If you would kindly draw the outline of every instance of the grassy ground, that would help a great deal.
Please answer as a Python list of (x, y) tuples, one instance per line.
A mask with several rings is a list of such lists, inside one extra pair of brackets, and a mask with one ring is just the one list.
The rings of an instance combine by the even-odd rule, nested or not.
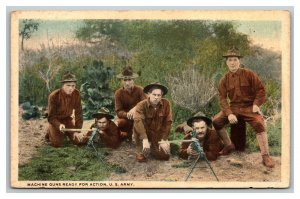
[(62, 180), (70, 180), (74, 181), (78, 180), (95, 181), (99, 181), (104, 180), (113, 172), (119, 173), (126, 172), (123, 168), (118, 165), (114, 164), (110, 164), (105, 161), (105, 157), (110, 153), (108, 149), (98, 149), (99, 154), (98, 157), (96, 153), (93, 149), (84, 147), (79, 147), (72, 145), (67, 144), (63, 147), (59, 148), (54, 148), (50, 146), (44, 146), (39, 149), (39, 151), (29, 164), (19, 166), (19, 180), (51, 180), (55, 181)]

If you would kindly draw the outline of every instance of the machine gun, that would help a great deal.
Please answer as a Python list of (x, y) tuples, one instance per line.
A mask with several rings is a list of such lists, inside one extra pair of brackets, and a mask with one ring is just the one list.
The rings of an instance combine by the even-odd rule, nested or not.
[[(197, 132), (193, 131), (191, 133), (191, 139), (187, 140), (170, 140), (169, 143), (187, 142), (191, 142), (191, 146), (193, 150), (197, 153), (197, 156), (194, 162), (193, 163), (192, 167), (185, 180), (186, 181), (187, 181), (196, 166), (196, 165), (199, 161), (200, 160), (205, 160), (205, 161), (209, 167), (215, 177), (218, 182), (219, 180), (213, 169), (210, 164), (206, 157), (205, 153), (202, 146), (201, 145), (199, 141), (196, 137)], [(191, 158), (191, 156), (189, 156), (189, 161)]]
[[(193, 131), (191, 133), (191, 142), (192, 140), (191, 147), (192, 149), (198, 153), (196, 160), (194, 162), (192, 167), (185, 180), (186, 181), (187, 181), (193, 171), (196, 166), (196, 165), (199, 161), (200, 160), (205, 160), (210, 169), (218, 182), (219, 180), (213, 169), (210, 164), (206, 157), (205, 153), (202, 146), (201, 145), (199, 141), (196, 137), (196, 133), (197, 132)], [(189, 156), (189, 160), (191, 157), (192, 156)]]
[[(94, 144), (94, 142), (96, 138), (99, 133), (99, 127), (98, 129), (97, 125), (93, 124), (91, 129), (85, 129), (85, 131), (92, 131), (92, 133), (89, 139), (85, 148), (87, 150), (83, 150), (83, 154), (80, 156), (84, 157), (89, 150), (92, 149), (94, 150), (98, 159), (102, 162), (105, 167), (107, 164), (104, 160), (101, 155), (98, 151)], [(87, 162), (85, 162), (85, 163), (81, 165), (76, 168), (76, 171), (83, 167)], [(79, 129), (65, 129), (68, 131), (76, 131)], [(83, 131), (83, 129), (80, 130)]]
[[(96, 124), (95, 122), (94, 124), (93, 124), (91, 129), (92, 133), (87, 143), (86, 147), (87, 149), (90, 148), (94, 149), (94, 151), (95, 151), (98, 158), (98, 159), (104, 163), (103, 158), (102, 158), (94, 144), (95, 138), (96, 140), (97, 135), (101, 135), (100, 134), (99, 130), (100, 131), (97, 125)], [(97, 142), (99, 143), (102, 141), (100, 140)]]

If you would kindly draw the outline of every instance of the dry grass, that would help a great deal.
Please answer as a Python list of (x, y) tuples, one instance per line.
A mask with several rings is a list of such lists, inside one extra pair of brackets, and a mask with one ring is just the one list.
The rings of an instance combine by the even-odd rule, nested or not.
[(177, 73), (174, 75), (170, 75), (166, 77), (166, 81), (167, 81), (170, 88), (172, 100), (178, 105), (187, 109), (193, 112), (200, 110), (208, 104), (217, 93), (217, 91), (214, 86), (214, 81), (210, 78), (201, 73), (195, 69), (191, 68)]

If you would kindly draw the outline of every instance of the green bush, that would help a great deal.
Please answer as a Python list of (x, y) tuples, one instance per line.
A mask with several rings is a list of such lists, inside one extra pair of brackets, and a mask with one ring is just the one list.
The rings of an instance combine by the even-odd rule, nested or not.
[(103, 62), (99, 61), (94, 61), (91, 66), (86, 67), (86, 71), (85, 75), (86, 83), (82, 84), (80, 90), (83, 103), (83, 115), (85, 119), (91, 119), (93, 113), (97, 112), (101, 107), (105, 107), (111, 110), (112, 112), (113, 108), (113, 93), (109, 87), (109, 81), (113, 74), (112, 70), (108, 67), (104, 67)]
[(279, 118), (279, 119), (275, 121), (275, 123), (270, 122), (267, 126), (267, 132), (269, 144), (270, 150), (270, 154), (273, 155), (277, 156), (281, 155), (281, 145), (282, 135), (281, 122), (281, 118)]

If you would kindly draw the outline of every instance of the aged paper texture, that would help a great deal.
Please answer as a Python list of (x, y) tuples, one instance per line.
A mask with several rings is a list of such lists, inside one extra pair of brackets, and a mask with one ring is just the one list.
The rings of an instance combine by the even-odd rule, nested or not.
[[(111, 189), (130, 188), (286, 188), (290, 186), (290, 12), (282, 10), (185, 10), (109, 11), (16, 11), (11, 13), (11, 140), (11, 187), (16, 188), (107, 188)], [(136, 82), (144, 86), (158, 80), (169, 85), (170, 93), (166, 98), (172, 101), (173, 111), (173, 124), (169, 140), (181, 138), (174, 130), (176, 125), (188, 119), (183, 110), (187, 110), (192, 113), (198, 108), (213, 118), (219, 106), (199, 107), (190, 103), (180, 104), (180, 99), (174, 97), (173, 89), (177, 88), (175, 78), (192, 68), (201, 68), (200, 73), (209, 74), (211, 79), (218, 77), (217, 70), (222, 77), (228, 70), (219, 48), (226, 49), (231, 47), (224, 44), (240, 47), (246, 55), (241, 62), (259, 75), (265, 83), (268, 93), (263, 110), (268, 132), (271, 155), (275, 162), (275, 168), (267, 168), (262, 165), (262, 160), (255, 138), (254, 132), (247, 129), (247, 137), (246, 150), (241, 152), (236, 151), (227, 156), (221, 156), (210, 164), (219, 181), (216, 180), (212, 171), (204, 161), (199, 161), (187, 181), (184, 180), (192, 167), (183, 167), (184, 160), (178, 159), (178, 145), (168, 162), (150, 159), (145, 163), (135, 162), (135, 147), (125, 141), (118, 150), (109, 150), (104, 158), (111, 167), (101, 173), (94, 162), (90, 162), (84, 153), (85, 147), (65, 146), (61, 149), (53, 148), (45, 141), (47, 126), (47, 119), (42, 117), (34, 118), (25, 118), (24, 102), (30, 102), (31, 107), (36, 105), (40, 111), (47, 106), (48, 92), (59, 88), (58, 83), (63, 72), (71, 68), (80, 78), (78, 90), (83, 83), (85, 66), (91, 64), (95, 60), (100, 61), (115, 72), (109, 83), (113, 93), (119, 86), (119, 82), (114, 76), (120, 72), (123, 65), (129, 64), (142, 75)], [(82, 156), (82, 160), (66, 162), (72, 156), (68, 154)], [(88, 128), (93, 120), (84, 120), (84, 128)], [(65, 165), (66, 168), (56, 168), (52, 162), (58, 166)], [(251, 135), (254, 143), (249, 142)], [(94, 165), (94, 171), (88, 169)], [(184, 33), (187, 38), (181, 38)], [(98, 174), (103, 176), (97, 178)]]

